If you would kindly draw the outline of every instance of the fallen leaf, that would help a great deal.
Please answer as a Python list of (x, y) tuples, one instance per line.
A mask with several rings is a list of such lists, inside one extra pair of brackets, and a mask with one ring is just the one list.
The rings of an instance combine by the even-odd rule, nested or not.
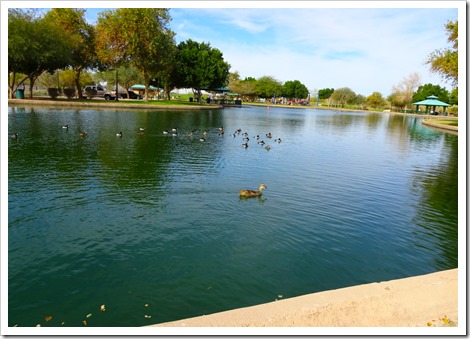
[(87, 325), (87, 321), (85, 320), (83, 320), (82, 323), (86, 326)]
[(53, 317), (51, 316), (45, 316), (45, 321), (47, 322), (51, 320), (52, 320)]

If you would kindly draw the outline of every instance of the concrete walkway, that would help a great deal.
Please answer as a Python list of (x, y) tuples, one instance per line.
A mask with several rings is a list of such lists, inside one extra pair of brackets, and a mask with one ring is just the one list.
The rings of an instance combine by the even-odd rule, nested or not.
[(428, 328), (437, 327), (458, 327), (458, 269), (444, 271), (425, 275), (377, 283), (373, 283), (317, 293), (229, 311), (154, 325), (156, 327), (424, 327)]

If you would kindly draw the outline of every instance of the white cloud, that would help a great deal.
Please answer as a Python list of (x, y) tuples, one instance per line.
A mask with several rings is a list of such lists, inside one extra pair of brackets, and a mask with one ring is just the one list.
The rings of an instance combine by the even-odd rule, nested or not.
[[(421, 73), (423, 84), (430, 82), (443, 85), (438, 77), (432, 74), (424, 63), (427, 56), (435, 49), (446, 47), (447, 38), (444, 28), (446, 21), (457, 19), (457, 9), (316, 9), (312, 8), (300, 9), (204, 9), (204, 20), (197, 23), (205, 28), (194, 33), (223, 52), (225, 58), (232, 66), (232, 71), (238, 70), (242, 77), (251, 76), (256, 78), (265, 75), (270, 75), (283, 82), (289, 80), (301, 80), (308, 88), (349, 87), (359, 94), (368, 95), (376, 90), (388, 96), (393, 85), (412, 72)], [(191, 11), (184, 11), (187, 18), (191, 20)]]

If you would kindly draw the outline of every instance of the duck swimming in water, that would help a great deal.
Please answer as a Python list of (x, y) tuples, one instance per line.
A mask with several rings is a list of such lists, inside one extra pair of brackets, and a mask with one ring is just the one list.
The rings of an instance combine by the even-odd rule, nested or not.
[(122, 137), (122, 131), (118, 132), (120, 133), (116, 133), (117, 138), (118, 137)]
[(87, 132), (83, 131), (81, 131), (80, 134), (80, 136), (84, 136), (82, 137), (87, 136)]
[(256, 197), (261, 195), (263, 189), (267, 189), (267, 188), (264, 184), (260, 184), (260, 185), (257, 191), (255, 190), (246, 190), (244, 189), (240, 190), (240, 197)]

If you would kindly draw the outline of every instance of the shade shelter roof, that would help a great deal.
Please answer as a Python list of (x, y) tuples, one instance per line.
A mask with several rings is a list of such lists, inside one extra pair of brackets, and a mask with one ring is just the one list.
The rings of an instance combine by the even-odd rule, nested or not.
[[(130, 88), (136, 90), (145, 90), (145, 85), (137, 84), (135, 84), (130, 87)], [(149, 85), (149, 90), (158, 90), (158, 88), (153, 86)]]
[(426, 100), (421, 101), (413, 103), (413, 105), (417, 105), (434, 106), (438, 106), (449, 107), (452, 105), (443, 102), (439, 100), (437, 100), (437, 97), (432, 95), (427, 97)]
[(202, 90), (214, 92), (228, 92), (230, 91), (229, 88), (225, 87), (221, 87), (217, 88), (202, 88)]

